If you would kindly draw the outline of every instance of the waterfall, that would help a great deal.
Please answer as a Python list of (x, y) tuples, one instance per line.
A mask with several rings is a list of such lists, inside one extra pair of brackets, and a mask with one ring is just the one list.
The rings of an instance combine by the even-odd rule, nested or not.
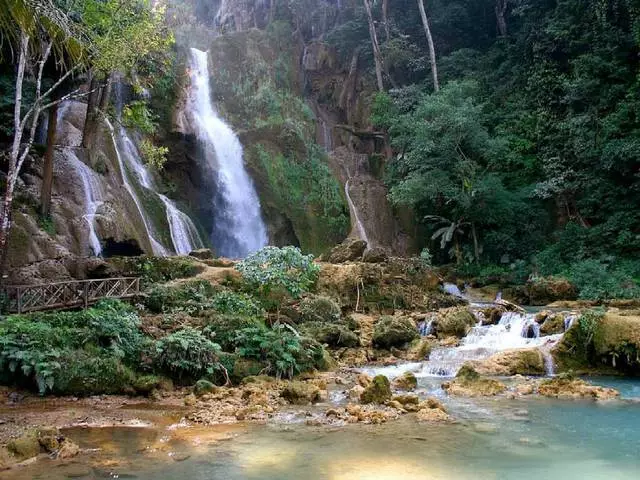
[(456, 297), (461, 298), (465, 298), (464, 294), (461, 291), (457, 285), (450, 283), (444, 283), (442, 289), (443, 287), (444, 292)]
[(164, 195), (157, 192), (158, 188), (149, 170), (143, 163), (137, 148), (135, 144), (125, 129), (123, 127), (120, 131), (120, 137), (124, 155), (125, 163), (132, 169), (141, 185), (148, 190), (158, 196), (165, 206), (166, 217), (169, 227), (174, 251), (178, 254), (183, 255), (187, 255), (192, 251), (205, 247), (192, 220), (183, 212), (178, 209), (174, 202)]
[(188, 108), (193, 120), (195, 130), (202, 147), (204, 158), (213, 171), (217, 194), (213, 200), (216, 214), (212, 236), (217, 251), (220, 255), (232, 258), (243, 258), (268, 244), (266, 228), (262, 218), (259, 199), (253, 183), (244, 167), (243, 150), (239, 140), (230, 127), (219, 116), (212, 105), (207, 52), (192, 48), (190, 60), (191, 91)]
[(366, 231), (359, 217), (357, 209), (351, 197), (349, 192), (350, 184), (350, 179), (348, 179), (345, 184), (345, 193), (347, 200), (348, 206), (355, 223), (355, 229), (357, 234), (360, 239), (365, 241), (369, 247), (369, 240), (367, 236)]
[(78, 158), (76, 154), (70, 149), (65, 149), (65, 157), (69, 160), (72, 167), (81, 180), (83, 187), (85, 212), (82, 217), (87, 223), (89, 230), (89, 245), (94, 256), (101, 256), (102, 252), (102, 246), (95, 229), (95, 219), (97, 210), (103, 203), (104, 193), (100, 181), (97, 177), (95, 172)]

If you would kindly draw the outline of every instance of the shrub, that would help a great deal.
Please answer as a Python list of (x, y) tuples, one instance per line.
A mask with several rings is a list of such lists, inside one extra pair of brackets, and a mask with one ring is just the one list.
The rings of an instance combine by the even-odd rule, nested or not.
[(248, 316), (260, 316), (264, 314), (264, 311), (260, 304), (251, 296), (243, 293), (239, 293), (225, 290), (218, 293), (214, 296), (209, 305), (216, 311), (222, 314), (230, 314)]
[(301, 320), (307, 322), (325, 322), (334, 323), (340, 321), (342, 312), (339, 306), (334, 301), (327, 297), (317, 296), (304, 298), (300, 304)]
[(218, 359), (220, 351), (220, 346), (195, 329), (188, 327), (177, 331), (157, 341), (156, 346), (156, 363), (158, 367), (179, 381), (189, 381), (209, 375), (213, 375), (220, 366)]
[(191, 311), (201, 310), (203, 305), (207, 304), (211, 298), (215, 293), (215, 289), (211, 283), (205, 280), (192, 280), (187, 282), (176, 285), (161, 285), (155, 286), (149, 291), (145, 300), (145, 306), (151, 311), (157, 313), (168, 312), (177, 309), (185, 309)]
[(640, 297), (640, 288), (633, 278), (622, 269), (614, 266), (610, 266), (603, 262), (595, 259), (589, 259), (571, 265), (567, 271), (567, 275), (571, 281), (579, 289), (579, 297), (583, 299), (598, 300), (624, 298), (636, 298)]
[(223, 315), (211, 312), (205, 312), (205, 325), (204, 333), (215, 341), (225, 351), (230, 352), (234, 352), (237, 345), (236, 341), (238, 332), (247, 328), (260, 328), (264, 327), (264, 323), (260, 320), (254, 317), (249, 317), (237, 315)]
[(204, 266), (197, 262), (195, 259), (187, 257), (167, 257), (142, 256), (138, 257), (122, 257), (110, 259), (109, 262), (114, 266), (118, 273), (127, 276), (141, 276), (144, 284), (149, 285), (155, 283), (167, 282), (176, 279), (193, 277), (204, 270)]
[(275, 247), (266, 247), (248, 257), (236, 265), (237, 270), (241, 273), (246, 281), (267, 296), (271, 291), (283, 289), (294, 298), (298, 298), (305, 292), (309, 291), (316, 283), (320, 268), (313, 261), (314, 257), (310, 255), (303, 255), (299, 248), (290, 246), (281, 248)]
[(312, 340), (301, 337), (289, 327), (285, 325), (276, 325), (272, 329), (254, 327), (241, 330), (238, 334), (237, 342), (238, 346), (237, 353), (243, 357), (263, 362), (266, 366), (264, 371), (280, 378), (290, 378), (297, 374), (320, 365), (324, 356), (324, 351), (321, 345)]
[(96, 394), (106, 394), (133, 393), (132, 385), (136, 375), (117, 358), (95, 352), (87, 352), (79, 350), (65, 352), (59, 360), (64, 367), (57, 370), (54, 375), (53, 391), (58, 394), (86, 396)]

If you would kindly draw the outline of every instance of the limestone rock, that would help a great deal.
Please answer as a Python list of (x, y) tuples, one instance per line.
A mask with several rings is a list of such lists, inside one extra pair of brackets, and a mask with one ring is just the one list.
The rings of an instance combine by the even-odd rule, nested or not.
[(577, 290), (567, 279), (560, 277), (546, 277), (529, 280), (526, 285), (526, 289), (529, 299), (529, 304), (534, 305), (546, 305), (556, 301), (565, 300), (575, 300), (577, 297)]
[(440, 311), (435, 326), (435, 330), (438, 338), (445, 338), (450, 336), (454, 336), (460, 338), (466, 336), (471, 329), (476, 323), (476, 319), (472, 312), (467, 307), (454, 307)]
[(367, 250), (363, 253), (362, 261), (368, 263), (382, 263), (386, 262), (389, 258), (388, 252), (384, 249), (379, 247), (375, 247)]
[(505, 392), (507, 388), (504, 384), (496, 380), (481, 377), (477, 371), (466, 363), (460, 370), (453, 381), (443, 383), (442, 388), (450, 395), (467, 397), (486, 396), (494, 396)]
[(530, 349), (520, 349), (508, 350), (497, 353), (484, 360), (470, 362), (470, 364), (480, 375), (497, 376), (528, 375), (545, 375), (546, 373), (544, 358), (541, 352), (535, 348)]
[(189, 253), (189, 256), (196, 258), (200, 260), (209, 260), (214, 258), (214, 252), (210, 249), (205, 248), (201, 249), (195, 250)]
[(335, 323), (341, 321), (342, 313), (338, 304), (330, 298), (325, 296), (315, 295), (304, 298), (300, 303), (299, 310), (299, 321), (304, 322), (316, 322)]
[(367, 243), (362, 240), (354, 239), (350, 238), (333, 248), (329, 253), (327, 257), (327, 261), (334, 264), (360, 260), (367, 247)]
[(546, 380), (541, 383), (538, 388), (538, 393), (544, 396), (565, 399), (591, 398), (595, 400), (611, 400), (619, 397), (620, 393), (615, 389), (592, 385), (580, 379), (572, 378), (557, 377), (552, 379)]
[(60, 447), (56, 454), (57, 458), (66, 459), (74, 457), (78, 455), (80, 451), (80, 447), (70, 439), (66, 438), (62, 442)]
[(281, 393), (281, 397), (288, 401), (290, 404), (305, 405), (311, 403), (317, 402), (321, 400), (320, 389), (315, 384), (298, 381), (290, 381), (284, 388)]
[(415, 376), (412, 372), (405, 372), (404, 374), (394, 380), (393, 384), (394, 388), (401, 390), (410, 391), (414, 391), (417, 387), (417, 380)]
[(194, 394), (199, 397), (203, 396), (203, 395), (215, 392), (217, 388), (214, 384), (207, 380), (203, 379), (198, 381), (194, 387)]
[(372, 403), (383, 404), (388, 400), (392, 398), (390, 383), (387, 377), (383, 375), (377, 375), (365, 389), (360, 398), (362, 403)]
[(419, 336), (414, 322), (409, 317), (398, 317), (384, 316), (379, 319), (375, 326), (373, 334), (373, 345), (379, 348), (402, 347), (406, 345)]
[(21, 460), (25, 460), (37, 456), (41, 450), (41, 446), (38, 437), (38, 433), (35, 431), (28, 431), (19, 437), (10, 441), (7, 445), (8, 450)]
[(551, 315), (547, 316), (543, 323), (541, 324), (540, 329), (540, 335), (545, 336), (555, 334), (559, 334), (564, 333), (565, 329), (564, 318), (565, 320), (565, 315), (561, 313)]

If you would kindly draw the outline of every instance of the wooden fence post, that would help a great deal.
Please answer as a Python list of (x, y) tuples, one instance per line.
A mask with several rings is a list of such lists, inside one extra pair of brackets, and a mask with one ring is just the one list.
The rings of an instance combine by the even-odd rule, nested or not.
[(89, 289), (88, 288), (89, 282), (85, 281), (83, 287), (83, 293), (84, 309), (87, 309), (88, 307), (88, 293)]

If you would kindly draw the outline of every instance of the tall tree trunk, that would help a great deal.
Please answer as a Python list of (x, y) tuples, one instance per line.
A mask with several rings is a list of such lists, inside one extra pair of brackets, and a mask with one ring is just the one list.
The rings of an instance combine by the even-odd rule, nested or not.
[(48, 217), (50, 213), (51, 199), (53, 179), (53, 170), (55, 143), (57, 128), (57, 121), (59, 104), (57, 103), (49, 108), (48, 116), (47, 145), (44, 157), (43, 174), (43, 181), (41, 191), (41, 216)]
[(89, 149), (93, 146), (95, 136), (97, 129), (98, 111), (98, 107), (100, 100), (100, 94), (99, 81), (94, 73), (90, 82), (88, 101), (82, 140), (82, 147)]
[(108, 108), (111, 96), (112, 87), (113, 83), (113, 74), (110, 74), (107, 78), (106, 83), (103, 87), (100, 100), (99, 105), (100, 114), (104, 114)]
[(508, 0), (496, 0), (495, 9), (497, 24), (499, 35), (503, 37), (507, 35), (507, 25), (505, 16), (506, 14), (508, 4)]
[(480, 251), (475, 222), (471, 223), (472, 230), (472, 234), (474, 246), (474, 253), (475, 261), (479, 263), (480, 257)]
[(378, 41), (377, 34), (371, 8), (370, 0), (363, 0), (368, 19), (370, 36), (374, 55), (376, 75), (378, 88), (380, 92), (384, 92), (383, 73), (383, 63)]
[(439, 91), (439, 84), (437, 66), (435, 48), (430, 28), (429, 23), (424, 4), (424, 0), (418, 0), (418, 4), (423, 25), (428, 44), (431, 67), (434, 86), (434, 91), (437, 92)]
[(383, 0), (382, 7), (382, 11), (385, 33), (387, 43), (390, 39), (390, 29), (388, 15), (388, 6), (389, 0)]

